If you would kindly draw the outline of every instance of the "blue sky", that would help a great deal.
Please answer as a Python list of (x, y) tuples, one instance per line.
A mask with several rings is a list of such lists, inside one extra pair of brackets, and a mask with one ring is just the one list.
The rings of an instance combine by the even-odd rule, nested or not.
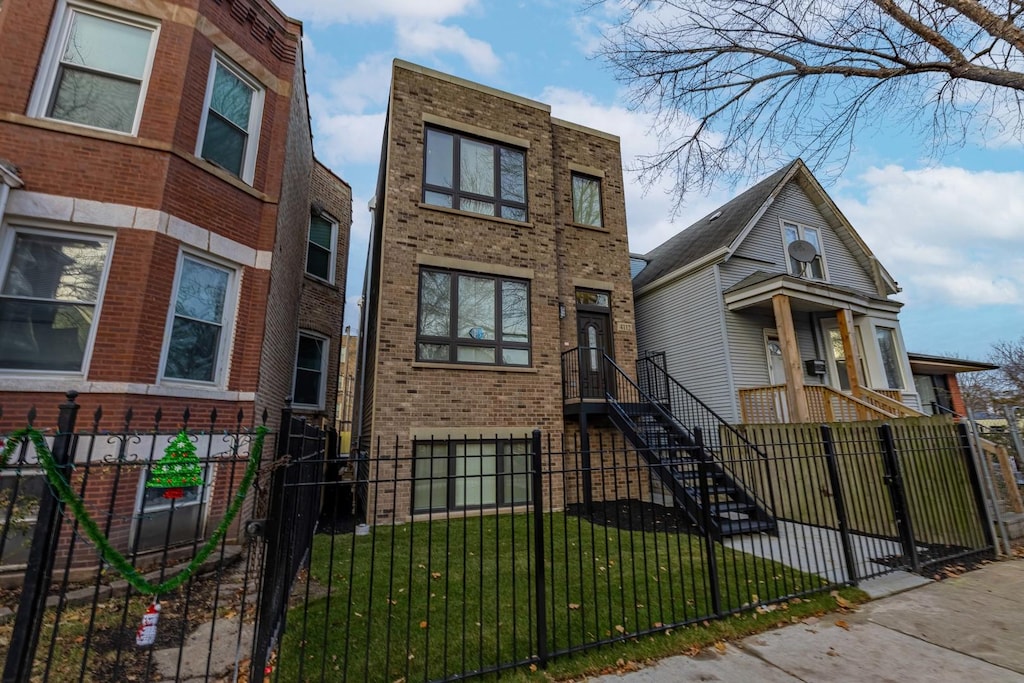
[[(626, 172), (628, 225), (631, 251), (645, 253), (758, 179), (753, 177), (738, 187), (717, 187), (708, 195), (690, 195), (682, 212), (673, 219), (669, 182), (644, 188), (629, 169), (633, 158), (656, 150), (649, 114), (629, 109), (626, 91), (595, 52), (615, 3), (584, 11), (578, 0), (278, 0), (281, 9), (304, 22), (307, 80), (317, 156), (353, 186), (354, 210), (345, 323), (357, 328), (356, 302), (361, 291), (369, 225), (367, 203), (374, 192), (392, 60), (398, 57), (552, 105), (552, 115), (620, 135)], [(965, 147), (936, 160), (918, 140), (903, 141), (900, 121), (888, 128), (860, 136), (843, 176), (823, 183), (834, 200), (903, 289), (901, 323), (909, 350), (983, 359), (994, 341), (1024, 336), (1024, 177), (1021, 142), (976, 131)]]

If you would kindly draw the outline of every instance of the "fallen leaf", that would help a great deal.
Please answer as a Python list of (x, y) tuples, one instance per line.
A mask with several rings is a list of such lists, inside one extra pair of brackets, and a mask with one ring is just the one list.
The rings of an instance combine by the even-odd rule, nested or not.
[(576, 610), (580, 609), (580, 604), (574, 603), (569, 603), (568, 608), (571, 610)]
[(442, 574), (439, 572), (433, 572), (432, 571), (431, 576), (433, 579), (437, 579), (441, 578)]
[(615, 630), (620, 633), (620, 634), (625, 632), (625, 630), (624, 626), (620, 625), (615, 625)]
[(726, 646), (724, 642), (719, 641), (714, 643), (714, 647), (717, 652), (721, 654), (725, 654), (726, 650)]
[(426, 629), (428, 625), (428, 621), (424, 620), (420, 622), (420, 628), (422, 629)]
[(536, 664), (530, 664), (529, 669), (532, 672), (536, 672), (538, 669)]
[(842, 620), (836, 620), (835, 625), (846, 630), (850, 630), (849, 624), (846, 621)]

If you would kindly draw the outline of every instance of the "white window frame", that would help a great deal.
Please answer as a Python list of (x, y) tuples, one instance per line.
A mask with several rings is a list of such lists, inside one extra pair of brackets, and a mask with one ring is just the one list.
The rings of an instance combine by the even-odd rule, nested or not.
[[(877, 382), (872, 383), (886, 390), (908, 392), (908, 383), (907, 378), (911, 376), (904, 367), (906, 355), (901, 333), (898, 324), (894, 321), (880, 321), (872, 321), (871, 328), (872, 340), (877, 362)], [(898, 377), (899, 387), (889, 387), (889, 379), (885, 370), (885, 365), (880, 342), (878, 338), (879, 330), (887, 330), (891, 332), (891, 339), (894, 346), (893, 351), (895, 355), (895, 360)]]
[[(825, 254), (824, 237), (824, 229), (808, 225), (792, 220), (780, 218), (780, 233), (782, 240), (783, 253), (787, 271), (791, 275), (804, 277), (810, 281), (821, 282), (829, 282), (830, 278)], [(808, 229), (817, 234), (817, 240), (819, 249), (818, 256), (821, 260), (822, 278), (816, 278), (807, 273), (793, 272), (792, 262), (788, 249), (788, 244), (786, 238), (786, 225), (796, 227), (799, 240), (806, 240), (805, 234)]]
[[(261, 83), (229, 59), (215, 50), (211, 58), (195, 152), (196, 157), (206, 160), (202, 155), (215, 78), (218, 66), (221, 66), (254, 90), (250, 106), (249, 124), (242, 166), (237, 177), (252, 186), (262, 126), (262, 118), (265, 95), (265, 88)], [(211, 161), (205, 160), (218, 168), (224, 168)], [(222, 169), (234, 175), (230, 169)]]
[[(331, 215), (324, 213), (318, 214), (311, 214), (309, 224), (307, 230), (307, 249), (305, 257), (305, 263), (304, 272), (312, 278), (332, 284), (335, 282), (335, 270), (337, 265), (338, 229), (338, 223)], [(310, 246), (312, 245), (311, 234), (312, 222), (314, 218), (319, 218), (331, 224), (330, 253), (329, 263), (327, 279), (309, 271), (308, 257)], [(319, 248), (320, 245), (315, 245)]]
[[(54, 16), (54, 20), (39, 67), (37, 79), (29, 102), (28, 115), (37, 118), (42, 118), (72, 125), (124, 135), (137, 136), (151, 75), (161, 25), (158, 20), (106, 6), (80, 0), (59, 0)], [(88, 14), (104, 20), (122, 23), (151, 31), (152, 35), (140, 85), (139, 97), (131, 130), (127, 132), (51, 117), (48, 112), (53, 98), (61, 57), (70, 34), (74, 13)]]
[[(222, 388), (226, 387), (229, 374), (230, 360), (235, 338), (235, 327), (241, 277), (240, 267), (221, 259), (212, 258), (209, 254), (180, 248), (176, 264), (175, 275), (168, 306), (160, 363), (160, 383)], [(175, 309), (183, 266), (185, 259), (191, 259), (213, 267), (228, 271), (229, 277), (225, 292), (221, 326), (222, 334), (216, 358), (216, 365), (213, 381), (207, 381), (165, 376), (175, 313)]]
[(115, 248), (115, 236), (109, 233), (75, 229), (73, 226), (63, 226), (59, 228), (18, 220), (14, 226), (6, 222), (0, 225), (0, 287), (2, 287), (7, 275), (17, 234), (29, 234), (53, 236), (58, 238), (79, 239), (85, 237), (107, 243), (107, 252), (94, 306), (93, 320), (83, 353), (82, 365), (80, 371), (4, 368), (0, 366), (0, 375), (60, 377), (87, 377), (98, 326), (101, 319), (101, 309), (105, 296), (105, 291), (113, 253)]
[(325, 408), (330, 352), (330, 338), (321, 334), (307, 330), (300, 330), (296, 337), (295, 356), (292, 375), (293, 379), (291, 396), (295, 397), (295, 386), (297, 377), (298, 365), (299, 342), (303, 336), (323, 342), (323, 348), (320, 361), (320, 382), (318, 392), (318, 400), (317, 404), (300, 403), (293, 400), (293, 406), (307, 409), (314, 408), (320, 410)]

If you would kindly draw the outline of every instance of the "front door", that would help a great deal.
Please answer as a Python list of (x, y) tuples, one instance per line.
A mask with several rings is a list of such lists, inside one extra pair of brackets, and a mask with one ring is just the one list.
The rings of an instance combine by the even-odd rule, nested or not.
[(607, 371), (603, 359), (605, 353), (612, 356), (610, 317), (608, 313), (590, 310), (577, 310), (579, 359), (580, 367), (580, 398), (605, 398), (607, 382)]

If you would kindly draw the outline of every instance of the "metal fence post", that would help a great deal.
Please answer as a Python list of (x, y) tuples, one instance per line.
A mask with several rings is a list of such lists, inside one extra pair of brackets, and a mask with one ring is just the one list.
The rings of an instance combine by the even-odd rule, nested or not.
[(721, 616), (721, 592), (718, 568), (718, 562), (715, 552), (715, 538), (712, 530), (710, 492), (708, 479), (710, 472), (704, 447), (702, 430), (698, 428), (693, 429), (698, 457), (698, 470), (702, 517), (701, 524), (703, 528), (707, 563), (711, 604), (714, 615)]
[(546, 587), (544, 541), (543, 487), (541, 445), (541, 430), (535, 429), (532, 434), (532, 494), (534, 510), (534, 551), (535, 555), (534, 578), (536, 584), (535, 597), (535, 604), (537, 624), (537, 654), (539, 666), (546, 667), (548, 658), (546, 610)]
[(878, 427), (879, 437), (883, 453), (883, 461), (886, 472), (884, 479), (888, 486), (898, 532), (905, 557), (909, 560), (912, 571), (919, 573), (921, 568), (917, 551), (914, 532), (900, 465), (896, 449), (891, 425), (885, 424)]
[(855, 586), (859, 584), (859, 577), (857, 569), (856, 557), (853, 551), (840, 473), (838, 465), (832, 428), (824, 423), (820, 428), (826, 457), (826, 461), (839, 528), (844, 557), (847, 568), (848, 584)]
[(983, 490), (978, 462), (975, 456), (967, 426), (962, 420), (956, 426), (959, 439), (961, 452), (963, 457), (980, 522), (982, 527), (985, 540), (989, 547), (996, 549), (996, 538), (993, 528), (993, 521), (989, 513), (989, 508)]
[(287, 550), (284, 532), (286, 522), (283, 513), (287, 465), (281, 465), (291, 451), (292, 437), (292, 410), (289, 403), (282, 411), (271, 481), (264, 538), (263, 568), (251, 662), (251, 680), (255, 683), (263, 681), (272, 645), (283, 627), (284, 611), (279, 612), (281, 584), (288, 585), (281, 564)]
[[(36, 521), (20, 600), (3, 674), (3, 683), (27, 683), (30, 679), (58, 547), (64, 502), (54, 495), (42, 496)], [(61, 404), (58, 420), (58, 429), (53, 442), (52, 454), (60, 475), (66, 478), (73, 456), (75, 441), (74, 429), (79, 406), (75, 401), (78, 391), (67, 391), (67, 401)]]

